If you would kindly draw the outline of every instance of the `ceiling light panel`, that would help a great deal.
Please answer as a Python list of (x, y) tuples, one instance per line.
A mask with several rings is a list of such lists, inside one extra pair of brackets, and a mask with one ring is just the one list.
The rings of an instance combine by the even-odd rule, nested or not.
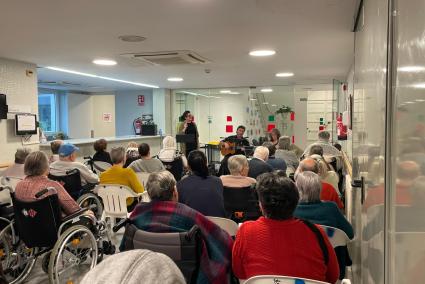
[(274, 76), (279, 77), (290, 77), (294, 76), (294, 73), (290, 72), (282, 72), (280, 73), (276, 73), (276, 75)]
[(183, 78), (179, 77), (171, 77), (167, 79), (168, 81), (173, 82), (182, 82), (183, 80)]
[(66, 69), (57, 67), (47, 66), (45, 68), (50, 70), (67, 73), (82, 76), (100, 79), (116, 82), (133, 85), (144, 87), (153, 88), (159, 88), (158, 86), (147, 84), (131, 81), (124, 80), (108, 77), (87, 73), (71, 70)]
[(254, 50), (249, 53), (251, 56), (262, 57), (267, 56), (271, 56), (277, 53), (273, 50)]
[(273, 89), (269, 88), (265, 88), (261, 89), (261, 92), (266, 93), (274, 92), (273, 91)]
[(117, 62), (113, 60), (109, 59), (96, 59), (92, 61), (93, 63), (97, 65), (108, 66), (112, 66), (117, 65)]

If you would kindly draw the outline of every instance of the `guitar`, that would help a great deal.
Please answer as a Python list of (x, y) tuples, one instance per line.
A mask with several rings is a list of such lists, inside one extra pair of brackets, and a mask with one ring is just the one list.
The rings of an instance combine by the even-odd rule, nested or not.
[(243, 146), (237, 146), (235, 142), (225, 141), (227, 142), (220, 142), (219, 146), (221, 154), (224, 156), (228, 155), (229, 154), (235, 154), (237, 150), (240, 150), (245, 151), (245, 147)]

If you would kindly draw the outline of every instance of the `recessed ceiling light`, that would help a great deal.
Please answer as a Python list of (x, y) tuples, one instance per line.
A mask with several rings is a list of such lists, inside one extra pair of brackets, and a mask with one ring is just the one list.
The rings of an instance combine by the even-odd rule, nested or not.
[(231, 94), (236, 95), (241, 93), (238, 92), (231, 92), (228, 94)]
[(402, 66), (404, 67), (400, 67), (399, 66), (398, 71), (403, 72), (416, 72), (425, 71), (425, 67), (423, 66)]
[(417, 99), (414, 101), (419, 102), (425, 102), (425, 99)]
[(175, 82), (179, 82), (183, 81), (183, 78), (177, 77), (171, 77), (167, 79), (168, 81)]
[(408, 101), (404, 103), (408, 104), (414, 104), (414, 102), (410, 101)]
[(262, 104), (266, 105), (270, 104), (268, 102), (263, 102)]
[(250, 98), (250, 101), (256, 101), (258, 99), (254, 98)]
[(117, 64), (117, 62), (113, 60), (107, 59), (96, 59), (92, 61), (94, 64), (98, 65), (109, 66), (113, 66)]
[(290, 77), (294, 76), (294, 73), (290, 72), (284, 72), (280, 73), (276, 73), (275, 76), (278, 77)]
[(72, 74), (77, 75), (88, 77), (101, 79), (111, 81), (128, 84), (145, 87), (152, 88), (159, 88), (158, 86), (147, 84), (118, 79), (109, 77), (101, 76), (100, 76), (93, 74), (75, 71), (57, 67), (47, 66), (46, 69)]
[(224, 94), (228, 94), (231, 93), (231, 90), (221, 90), (220, 93)]
[(260, 56), (258, 57), (265, 56), (270, 56), (275, 54), (276, 52), (273, 50), (254, 50), (249, 53), (252, 56)]
[(123, 35), (118, 37), (119, 39), (125, 42), (140, 42), (146, 40), (146, 38), (141, 36), (133, 35)]
[(277, 105), (275, 104), (273, 104), (270, 106), (277, 107)]
[(262, 90), (261, 88), (261, 92), (266, 93), (273, 92), (273, 89), (269, 88), (263, 88)]

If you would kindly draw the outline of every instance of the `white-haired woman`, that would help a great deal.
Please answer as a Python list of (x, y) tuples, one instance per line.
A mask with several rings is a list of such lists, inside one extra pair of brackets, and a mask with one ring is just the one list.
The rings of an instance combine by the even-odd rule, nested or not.
[(220, 176), (224, 187), (231, 187), (235, 188), (244, 187), (248, 187), (256, 183), (256, 180), (250, 177), (248, 177), (249, 165), (247, 158), (243, 155), (232, 155), (228, 160), (228, 168), (230, 172), (230, 175), (224, 175)]
[(319, 162), (318, 163), (319, 169), (318, 173), (322, 181), (326, 183), (331, 184), (341, 198), (341, 194), (338, 186), (339, 178), (337, 174), (332, 168), (326, 161), (323, 157), (317, 154), (314, 154), (309, 157)]
[(160, 151), (158, 155), (158, 159), (162, 162), (167, 170), (171, 172), (177, 181), (180, 180), (188, 164), (187, 159), (177, 148), (177, 144), (175, 138), (171, 136), (166, 136), (163, 140), (163, 147)]

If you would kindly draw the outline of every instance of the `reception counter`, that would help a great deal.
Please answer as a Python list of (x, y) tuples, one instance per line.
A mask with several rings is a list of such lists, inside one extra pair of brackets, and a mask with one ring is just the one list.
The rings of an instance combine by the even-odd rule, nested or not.
[[(144, 143), (149, 144), (150, 148), (151, 155), (153, 156), (159, 153), (161, 146), (163, 136), (146, 136), (132, 135), (130, 136), (108, 137), (104, 137), (108, 144), (107, 147), (107, 151), (116, 146), (122, 146), (126, 148), (128, 142), (133, 141), (139, 144)], [(95, 152), (93, 148), (94, 142), (101, 138), (88, 138), (84, 139), (74, 139), (64, 140), (65, 143), (70, 143), (80, 148), (78, 155), (79, 159), (85, 156), (92, 156)], [(40, 144), (40, 150), (51, 156), (50, 142)]]

